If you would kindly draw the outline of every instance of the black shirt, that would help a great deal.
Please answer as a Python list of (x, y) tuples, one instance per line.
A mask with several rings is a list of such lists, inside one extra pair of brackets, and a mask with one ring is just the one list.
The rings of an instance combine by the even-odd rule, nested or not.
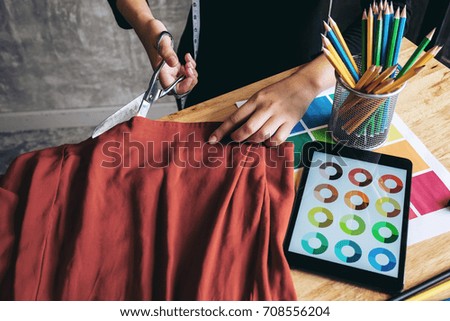
[[(196, 59), (199, 82), (189, 95), (186, 104), (188, 106), (198, 103), (310, 61), (321, 53), (322, 44), (320, 34), (324, 32), (323, 21), (327, 21), (330, 0), (309, 1), (289, 0), (229, 0), (225, 1), (213, 0), (200, 0), (201, 27), (198, 54)], [(360, 52), (361, 15), (357, 14), (358, 18), (343, 33), (351, 52), (355, 54)], [(182, 62), (185, 53), (190, 52), (193, 57), (192, 15), (190, 14), (178, 47), (178, 55)], [(115, 8), (115, 0), (109, 0), (117, 21), (122, 28), (131, 28)], [(394, 1), (394, 7), (399, 6), (410, 5), (408, 0)], [(368, 8), (371, 1), (360, 0), (361, 8)], [(339, 1), (334, 1), (334, 6), (339, 5)]]

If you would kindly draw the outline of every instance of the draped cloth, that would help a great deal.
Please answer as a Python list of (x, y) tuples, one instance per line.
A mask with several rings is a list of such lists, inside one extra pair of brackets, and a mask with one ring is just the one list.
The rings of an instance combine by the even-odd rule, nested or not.
[(182, 123), (154, 121), (134, 116), (130, 121), (118, 125), (97, 138), (20, 155), (0, 180), (0, 299), (5, 300), (295, 300), (296, 296), (288, 265), (283, 254), (282, 245), (293, 203), (293, 145), (287, 142), (276, 148), (268, 148), (261, 145), (232, 143), (211, 145), (206, 143), (208, 136), (220, 124), (216, 123)]

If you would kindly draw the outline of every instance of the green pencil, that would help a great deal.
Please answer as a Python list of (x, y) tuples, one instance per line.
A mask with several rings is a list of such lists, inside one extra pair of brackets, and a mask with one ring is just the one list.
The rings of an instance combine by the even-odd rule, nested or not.
[(370, 119), (368, 123), (368, 126), (370, 126), (370, 137), (374, 137), (375, 127), (375, 114), (378, 112), (375, 112)]
[(362, 19), (362, 31), (361, 36), (362, 41), (361, 60), (361, 75), (363, 75), (367, 69), (367, 63), (366, 59), (367, 49), (367, 38), (366, 40), (367, 34), (367, 14), (366, 9), (364, 9)]
[(382, 34), (383, 20), (383, 16), (382, 14), (378, 14), (377, 25), (376, 23), (375, 40), (375, 65), (380, 66), (381, 64), (381, 58), (382, 38)]
[(394, 18), (393, 25), (390, 36), (388, 46), (388, 53), (385, 65), (385, 68), (391, 67), (393, 63), (396, 44), (399, 25), (400, 17), (400, 11), (398, 7), (397, 9)]
[(422, 53), (431, 40), (433, 36), (436, 29), (435, 27), (422, 41), (413, 53), (399, 73), (396, 77), (397, 78), (398, 78), (405, 74), (411, 67), (416, 61), (421, 53)]

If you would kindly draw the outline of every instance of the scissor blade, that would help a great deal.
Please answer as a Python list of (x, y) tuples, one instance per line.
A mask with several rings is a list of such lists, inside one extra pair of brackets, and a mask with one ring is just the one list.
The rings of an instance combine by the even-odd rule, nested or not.
[(128, 120), (137, 115), (140, 105), (144, 95), (143, 93), (124, 106), (106, 119), (96, 127), (91, 137), (94, 138), (102, 134), (118, 124)]

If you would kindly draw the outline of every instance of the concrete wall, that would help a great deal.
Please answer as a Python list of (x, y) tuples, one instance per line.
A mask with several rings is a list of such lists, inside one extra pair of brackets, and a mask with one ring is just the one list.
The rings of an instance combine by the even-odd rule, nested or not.
[[(117, 26), (106, 0), (0, 0), (0, 116), (16, 112), (59, 111), (63, 110), (113, 106), (121, 106), (139, 94), (146, 88), (151, 72), (147, 57), (138, 39), (132, 30), (122, 30)], [(184, 27), (191, 0), (150, 0), (155, 16), (164, 22), (177, 41)], [(352, 18), (350, 14), (359, 15), (354, 8), (360, 2), (353, 0), (340, 0), (340, 6), (333, 11), (333, 15), (344, 27)], [(420, 4), (414, 1), (414, 11), (413, 24), (407, 36), (411, 39), (416, 40), (419, 29), (428, 0), (419, 0)]]
[[(132, 30), (122, 30), (116, 24), (112, 13), (106, 0), (26, 0), (0, 0), (0, 113), (97, 107), (122, 105), (141, 93), (147, 86), (151, 71), (147, 57), (138, 39)], [(191, 0), (158, 0), (151, 3), (155, 16), (162, 20), (177, 39), (182, 35)]]

